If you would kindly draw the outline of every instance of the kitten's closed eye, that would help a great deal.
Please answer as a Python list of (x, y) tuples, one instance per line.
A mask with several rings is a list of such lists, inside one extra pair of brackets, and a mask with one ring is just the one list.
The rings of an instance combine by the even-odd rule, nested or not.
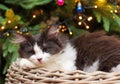
[(31, 44), (29, 43), (24, 43), (24, 45), (22, 46), (25, 51), (28, 52), (32, 50), (33, 48)]
[(58, 44), (59, 43), (57, 43), (53, 41), (47, 41), (47, 42), (43, 44), (43, 49), (42, 47), (43, 52), (46, 52), (51, 54), (55, 54), (59, 52), (61, 48)]
[(52, 54), (56, 54), (54, 53), (58, 52), (58, 49), (54, 47), (46, 47), (48, 48), (44, 48), (43, 51), (44, 52)]
[(51, 51), (51, 48), (43, 48), (43, 52), (47, 52), (47, 53)]
[(35, 53), (33, 49), (32, 43), (31, 45), (29, 42), (25, 42), (23, 43), (22, 43), (20, 47), (22, 52), (26, 53), (25, 57), (26, 55), (27, 57), (28, 58)]

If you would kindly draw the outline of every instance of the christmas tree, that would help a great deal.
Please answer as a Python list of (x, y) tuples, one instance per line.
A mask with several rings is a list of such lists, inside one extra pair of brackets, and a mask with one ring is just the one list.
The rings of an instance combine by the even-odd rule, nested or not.
[[(120, 0), (2, 0), (4, 1), (1, 0), (0, 7), (0, 53), (1, 57), (0, 61), (2, 61), (0, 68), (2, 67), (2, 71), (1, 71), (3, 75), (2, 76), (5, 74), (10, 64), (18, 58), (18, 51), (19, 45), (11, 43), (10, 40), (14, 35), (13, 36), (14, 33), (25, 34), (37, 34), (42, 32), (45, 28), (49, 28), (50, 24), (51, 25), (57, 24), (59, 28), (61, 28), (62, 33), (67, 31), (68, 34), (72, 36), (77, 36), (86, 33), (93, 32), (97, 30), (103, 30), (107, 32), (108, 33), (115, 34), (119, 35), (120, 31)], [(5, 64), (5, 65), (3, 64), (4, 62)]]

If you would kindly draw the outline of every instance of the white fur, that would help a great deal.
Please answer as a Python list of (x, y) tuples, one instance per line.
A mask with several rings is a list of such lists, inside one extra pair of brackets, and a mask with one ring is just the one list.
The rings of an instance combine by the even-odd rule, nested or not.
[[(66, 71), (70, 70), (68, 71), (76, 70), (75, 64), (76, 56), (77, 53), (75, 49), (68, 43), (66, 47), (63, 51), (65, 52), (61, 54), (62, 53), (58, 54), (58, 58), (57, 56), (55, 56), (57, 61), (56, 62), (62, 66), (60, 67), (64, 70), (68, 70)], [(58, 67), (58, 69), (59, 69), (59, 68)]]
[[(24, 67), (24, 64), (26, 64), (25, 67), (28, 67), (32, 65), (36, 65), (34, 66), (33, 67), (37, 66), (35, 67), (39, 67), (38, 66), (42, 68), (46, 68), (50, 70), (54, 70), (57, 69), (61, 70), (68, 71), (76, 70), (75, 63), (76, 57), (76, 53), (77, 53), (75, 49), (68, 43), (64, 49), (60, 52), (57, 54), (51, 56), (49, 53), (46, 53), (42, 52), (42, 51), (38, 46), (36, 43), (34, 47), (35, 52), (36, 53), (29, 58), (31, 59), (26, 60), (25, 59), (23, 63), (23, 61), (21, 62)], [(44, 63), (41, 63), (36, 59), (41, 58), (42, 58), (42, 62)], [(31, 63), (28, 62), (32, 61), (31, 62)], [(31, 66), (30, 68), (32, 68)], [(32, 63), (34, 64), (31, 64)]]
[(20, 67), (25, 69), (28, 68), (33, 68), (37, 66), (35, 65), (30, 61), (28, 59), (22, 58), (17, 60), (19, 61), (19, 65)]
[(120, 72), (120, 64), (116, 65), (118, 66), (112, 68), (111, 71), (112, 72)]
[(48, 53), (42, 52), (42, 48), (41, 50), (40, 47), (36, 44), (38, 43), (35, 43), (34, 48), (34, 52), (36, 53), (29, 58), (34, 64), (38, 65), (40, 62), (36, 59), (43, 59), (40, 61), (44, 63), (45, 62), (46, 62), (51, 55)]
[(88, 72), (94, 72), (98, 70), (99, 62), (99, 60), (97, 60), (90, 66), (85, 66), (83, 70), (83, 71)]

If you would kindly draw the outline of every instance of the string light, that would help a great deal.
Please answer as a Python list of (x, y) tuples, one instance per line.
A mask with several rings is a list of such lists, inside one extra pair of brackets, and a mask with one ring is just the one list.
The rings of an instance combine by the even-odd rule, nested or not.
[(91, 28), (84, 22), (82, 23), (85, 25), (86, 29), (87, 29)]
[(36, 15), (35, 14), (31, 17), (36, 18)]
[(19, 29), (17, 32), (18, 33), (20, 33)]
[(93, 19), (91, 15), (90, 18), (89, 16), (87, 20), (90, 21)]
[(82, 23), (83, 22), (78, 22), (78, 25), (81, 25)]
[(62, 28), (65, 28), (65, 25), (63, 25)]
[(65, 32), (65, 30), (63, 29), (60, 31)]
[(82, 16), (79, 16), (79, 19), (82, 20)]
[(10, 36), (9, 32), (8, 34), (7, 32), (6, 36)]
[[(68, 30), (70, 36), (71, 35), (73, 34), (70, 28), (68, 27), (67, 22), (69, 20), (67, 20), (62, 22), (58, 25), (58, 29), (56, 31), (57, 33), (64, 32)], [(71, 19), (70, 18), (70, 20), (71, 20)]]
[[(15, 23), (15, 26), (13, 27), (13, 29), (11, 28), (11, 26), (6, 26), (9, 25), (9, 24), (13, 26), (15, 21), (17, 21), (15, 17), (15, 21), (14, 20), (12, 20), (12, 18), (8, 19), (7, 22), (5, 23), (5, 26), (0, 26), (0, 34), (2, 34), (2, 35), (0, 35), (0, 39), (2, 37), (10, 36), (10, 35), (12, 32), (15, 32), (20, 34), (23, 34), (24, 33), (29, 34), (25, 32), (28, 32), (28, 28), (22, 28), (22, 26), (19, 27), (19, 24)], [(31, 20), (26, 25), (23, 25), (23, 26), (27, 26), (30, 25), (31, 23), (34, 20), (34, 18), (36, 18), (37, 17), (37, 14), (33, 14)], [(39, 12), (40, 15), (42, 15), (43, 14), (43, 10), (39, 10), (38, 12)], [(11, 29), (10, 30), (8, 29), (9, 30), (3, 31), (6, 28), (6, 29), (10, 27)], [(13, 23), (13, 24), (10, 24)], [(6, 27), (8, 27), (6, 28)], [(18, 25), (18, 26), (17, 25)], [(2, 31), (2, 32), (1, 32)]]
[(118, 11), (116, 10), (113, 11), (116, 13), (118, 13)]
[(71, 35), (74, 33), (70, 32), (68, 33)]
[(89, 26), (87, 24), (86, 29), (89, 29)]
[(15, 26), (14, 29), (18, 29), (18, 26)]
[(110, 10), (111, 13), (118, 13), (118, 10)]
[(5, 28), (5, 26), (3, 26), (2, 25), (1, 30), (4, 30)]
[(113, 10), (110, 10), (111, 13), (113, 13)]
[(22, 34), (21, 30), (19, 33), (20, 34)]
[(8, 20), (9, 25), (11, 22), (11, 20)]
[(96, 6), (95, 4), (94, 8), (98, 8), (97, 4)]
[(59, 25), (59, 28), (62, 28), (62, 25)]
[[(90, 21), (94, 18), (91, 16), (89, 16), (89, 17), (84, 14), (86, 8), (87, 9), (91, 9), (95, 8), (94, 9), (99, 7), (96, 5), (92, 6), (88, 6), (83, 4), (84, 2), (81, 1), (83, 0), (75, 0), (76, 6), (76, 12), (79, 14), (76, 16), (79, 16), (75, 19), (78, 21), (78, 25), (81, 26), (83, 22), (83, 25), (87, 28), (85, 29), (89, 29), (90, 28), (85, 21)], [(103, 1), (104, 0), (100, 0), (98, 1), (103, 3), (105, 0)]]

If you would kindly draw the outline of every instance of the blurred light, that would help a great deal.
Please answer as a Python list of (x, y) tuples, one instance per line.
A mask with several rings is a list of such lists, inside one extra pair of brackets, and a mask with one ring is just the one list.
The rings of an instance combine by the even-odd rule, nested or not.
[(110, 10), (111, 13), (113, 13), (113, 10)]
[(97, 0), (100, 2), (105, 3), (107, 1), (105, 0)]
[(29, 35), (31, 33), (27, 32), (26, 35)]
[(68, 33), (71, 35), (74, 33), (70, 32)]
[(17, 32), (18, 33), (20, 33), (19, 29)]
[(96, 6), (95, 4), (94, 8), (98, 8), (97, 4)]
[(91, 16), (90, 17), (89, 16), (87, 20), (90, 21), (93, 19)]
[(63, 30), (62, 28), (62, 32), (65, 32), (64, 28)]
[(79, 19), (82, 20), (82, 16), (79, 16)]
[(115, 18), (115, 16), (112, 17)]
[(19, 33), (20, 34), (22, 34), (21, 30)]
[(36, 15), (33, 15), (33, 18), (36, 18)]
[(16, 29), (19, 27), (17, 26), (13, 27)]
[(8, 20), (8, 23), (11, 23), (11, 20)]
[(65, 28), (65, 25), (63, 25), (62, 28)]
[(5, 28), (5, 26), (2, 26), (1, 29), (4, 30)]
[(9, 32), (8, 34), (7, 32), (6, 36), (10, 36)]
[(113, 11), (116, 13), (119, 11), (115, 10)]
[(60, 26), (59, 24), (59, 28), (62, 28), (61, 24)]
[(82, 23), (83, 22), (78, 22), (78, 25), (81, 25)]
[(86, 29), (89, 29), (89, 26), (87, 24)]

